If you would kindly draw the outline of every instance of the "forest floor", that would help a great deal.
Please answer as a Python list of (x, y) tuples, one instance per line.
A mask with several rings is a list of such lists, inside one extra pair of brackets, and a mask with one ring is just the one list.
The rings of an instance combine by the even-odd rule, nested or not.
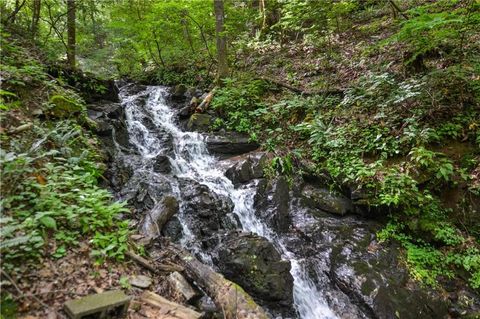
[(126, 290), (132, 298), (128, 318), (162, 318), (159, 310), (142, 302), (138, 296), (145, 290), (130, 285), (131, 279), (141, 274), (153, 279), (150, 288), (175, 301), (175, 295), (170, 295), (165, 285), (165, 276), (151, 273), (137, 263), (125, 258), (124, 251), (134, 249), (129, 243), (136, 232), (129, 230), (128, 224), (117, 219), (120, 212), (129, 214), (127, 209), (111, 203), (112, 195), (96, 186), (105, 165), (100, 144), (90, 130), (93, 124), (86, 118), (85, 102), (78, 93), (82, 92), (66, 84), (66, 78), (50, 76), (35, 49), (16, 37), (2, 37), (2, 66), (1, 75), (3, 82), (0, 121), (2, 180), (1, 250), (2, 258), (1, 304), (2, 318), (67, 318), (63, 308), (66, 301), (110, 290)]

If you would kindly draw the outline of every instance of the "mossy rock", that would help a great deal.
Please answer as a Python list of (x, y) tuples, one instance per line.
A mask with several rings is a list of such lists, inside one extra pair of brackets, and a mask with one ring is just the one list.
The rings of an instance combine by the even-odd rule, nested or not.
[(56, 117), (63, 118), (80, 113), (84, 110), (84, 106), (80, 104), (73, 100), (61, 95), (55, 95), (50, 98), (49, 102), (52, 106), (50, 110), (51, 114)]
[(204, 132), (209, 130), (210, 125), (212, 121), (212, 117), (210, 115), (206, 114), (199, 113), (195, 113), (193, 114), (192, 114), (187, 124), (187, 128), (190, 130)]

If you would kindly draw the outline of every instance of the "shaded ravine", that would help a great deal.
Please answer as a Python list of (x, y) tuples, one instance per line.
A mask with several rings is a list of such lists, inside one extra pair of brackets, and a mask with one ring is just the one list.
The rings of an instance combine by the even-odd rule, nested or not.
[[(186, 118), (195, 119), (196, 115), (186, 116), (183, 111), (192, 97), (191, 93), (178, 97), (166, 87), (131, 85), (121, 86), (121, 104), (102, 101), (89, 106), (89, 117), (97, 122), (96, 131), (103, 144), (109, 160), (105, 178), (117, 199), (127, 201), (139, 224), (139, 230), (147, 237), (165, 236), (182, 245), (227, 278), (239, 284), (276, 318), (343, 318), (347, 319), (368, 318), (448, 318), (449, 311), (458, 312), (466, 307), (454, 302), (453, 308), (445, 295), (411, 280), (399, 247), (395, 242), (381, 244), (376, 241), (376, 234), (383, 226), (374, 220), (358, 216), (363, 208), (355, 205), (352, 199), (323, 187), (326, 181), (314, 176), (295, 176), (289, 188), (285, 177), (265, 178), (262, 168), (262, 158), (267, 159), (263, 152), (244, 153), (253, 150), (255, 146), (233, 135), (215, 136), (182, 130)], [(453, 295), (454, 300), (476, 300), (475, 294), (461, 287)], [(165, 224), (156, 224), (163, 212), (174, 212)], [(154, 256), (162, 253), (154, 243), (149, 252)], [(235, 157), (219, 160), (228, 154)], [(245, 168), (251, 173), (244, 176)]]
[[(237, 189), (219, 168), (218, 160), (208, 153), (204, 138), (201, 134), (194, 132), (184, 132), (175, 123), (175, 113), (166, 103), (167, 90), (165, 87), (152, 87), (133, 95), (128, 95), (125, 91), (121, 91), (122, 104), (125, 108), (127, 126), (131, 144), (135, 146), (141, 155), (143, 169), (148, 169), (148, 162), (160, 155), (168, 153), (169, 147), (173, 146), (173, 151), (170, 150), (169, 159), (172, 166), (172, 171), (168, 177), (172, 187), (172, 192), (180, 202), (180, 219), (183, 234), (182, 243), (185, 247), (201, 256), (204, 262), (211, 263), (211, 257), (203, 252), (198, 241), (184, 220), (185, 214), (182, 203), (182, 194), (178, 185), (180, 179), (190, 179), (206, 186), (215, 193), (229, 198), (234, 204), (233, 213), (237, 216), (240, 223), (239, 227), (246, 231), (255, 233), (266, 238), (273, 243), (284, 259), (291, 261), (291, 273), (294, 279), (294, 304), (300, 318), (308, 319), (331, 318), (337, 318), (336, 314), (329, 307), (321, 291), (317, 289), (315, 283), (309, 276), (301, 258), (297, 257), (295, 253), (287, 249), (283, 238), (277, 234), (256, 216), (253, 206), (253, 198), (255, 194), (255, 185), (250, 185)], [(164, 132), (172, 138), (167, 144), (159, 132)], [(143, 98), (147, 98), (144, 106), (139, 108), (138, 101)], [(155, 131), (148, 127), (145, 120), (156, 127)], [(231, 215), (232, 223), (235, 223), (235, 218)]]

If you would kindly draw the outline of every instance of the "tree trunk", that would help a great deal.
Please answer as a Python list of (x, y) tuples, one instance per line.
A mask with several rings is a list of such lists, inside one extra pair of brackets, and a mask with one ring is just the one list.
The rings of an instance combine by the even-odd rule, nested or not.
[(31, 33), (33, 39), (35, 39), (38, 30), (38, 26), (40, 17), (41, 4), (41, 0), (33, 0), (32, 16)]
[(16, 20), (16, 16), (25, 4), (27, 0), (23, 0), (22, 4), (21, 2), (20, 4), (19, 0), (16, 0), (15, 3), (15, 7), (13, 12), (8, 16), (6, 20), (6, 24), (12, 23), (13, 24), (14, 24)]
[(255, 303), (255, 301), (238, 285), (226, 279), (220, 274), (213, 271), (210, 267), (199, 262), (194, 256), (187, 252), (172, 245), (167, 248), (174, 256), (175, 262), (185, 269), (184, 274), (206, 291), (215, 303), (223, 312), (224, 318), (229, 319), (246, 319), (250, 318), (265, 319), (269, 318), (263, 309)]
[(260, 0), (259, 5), (260, 10), (262, 15), (262, 21), (261, 32), (263, 33), (265, 31), (266, 27), (266, 11), (265, 0)]
[(224, 4), (223, 0), (214, 0), (214, 8), (216, 23), (216, 39), (217, 55), (218, 65), (217, 82), (220, 82), (224, 78), (228, 76), (227, 48), (226, 39), (224, 32)]
[(162, 313), (157, 314), (156, 318), (163, 319), (199, 319), (203, 317), (203, 314), (193, 310), (180, 304), (170, 301), (150, 291), (145, 291), (141, 297), (141, 300), (150, 305), (160, 309)]
[(75, 26), (76, 20), (76, 7), (75, 0), (67, 0), (67, 37), (68, 35), (67, 44), (67, 59), (68, 65), (71, 69), (75, 69), (76, 63), (75, 58), (76, 52), (76, 30)]

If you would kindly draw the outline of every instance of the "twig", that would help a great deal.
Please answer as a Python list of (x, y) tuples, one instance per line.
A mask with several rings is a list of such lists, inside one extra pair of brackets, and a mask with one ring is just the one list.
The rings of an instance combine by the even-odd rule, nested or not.
[(154, 273), (158, 273), (159, 271), (164, 272), (174, 272), (176, 271), (181, 272), (185, 269), (179, 265), (173, 264), (170, 265), (157, 263), (155, 265), (153, 264), (148, 260), (128, 250), (125, 254), (131, 259), (150, 271)]
[[(37, 297), (36, 296), (31, 294), (29, 295), (25, 295), (18, 286), (12, 278), (2, 269), (1, 270), (2, 275), (6, 277), (8, 281), (12, 284), (15, 289), (20, 295), (18, 298), (22, 298), (31, 297), (45, 308), (49, 308), (49, 306), (42, 301)], [(58, 313), (56, 310), (54, 311), (57, 313)]]
[(146, 268), (154, 273), (157, 273), (157, 269), (146, 259), (130, 251), (128, 251), (124, 254), (126, 255), (131, 259), (145, 268)]
[(388, 1), (392, 6), (394, 9), (395, 10), (407, 20), (410, 18), (398, 7), (398, 5), (392, 0), (388, 0)]

